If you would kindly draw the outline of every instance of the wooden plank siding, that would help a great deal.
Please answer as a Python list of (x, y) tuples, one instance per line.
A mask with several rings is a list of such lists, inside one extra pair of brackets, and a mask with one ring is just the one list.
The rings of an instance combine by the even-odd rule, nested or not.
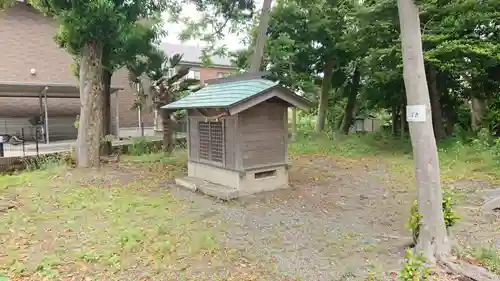
[(283, 104), (264, 102), (238, 114), (238, 126), (240, 141), (238, 142), (241, 154), (242, 162), (242, 167), (244, 170), (276, 165), (286, 164), (286, 144), (287, 132), (284, 126), (287, 107)]
[(237, 136), (236, 134), (237, 130), (237, 116), (230, 116), (225, 118), (224, 117), (225, 123), (225, 167), (229, 169), (235, 170), (237, 169), (236, 164), (236, 160), (237, 154), (236, 156)]
[(223, 164), (208, 161), (200, 159), (200, 147), (199, 122), (205, 122), (205, 117), (195, 110), (188, 110), (189, 128), (189, 160), (194, 162), (203, 163), (231, 170), (243, 171), (258, 168), (270, 166), (283, 165), (287, 163), (287, 103), (282, 103), (265, 101), (236, 115), (224, 117), (224, 159)]
[(189, 116), (189, 128), (188, 132), (189, 136), (189, 160), (197, 162), (200, 160), (199, 157), (199, 148), (200, 144), (198, 128), (198, 123), (201, 119), (199, 117), (195, 117)]

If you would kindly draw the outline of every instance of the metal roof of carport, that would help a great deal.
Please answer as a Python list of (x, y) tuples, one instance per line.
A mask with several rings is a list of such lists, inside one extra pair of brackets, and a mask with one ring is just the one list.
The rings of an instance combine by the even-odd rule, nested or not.
[[(46, 95), (47, 98), (80, 98), (80, 91), (79, 87), (75, 84), (56, 83), (34, 82), (0, 82), (0, 97), (34, 97), (38, 98), (43, 91), (47, 88)], [(111, 86), (111, 93), (114, 93), (120, 90), (123, 90), (123, 87)]]

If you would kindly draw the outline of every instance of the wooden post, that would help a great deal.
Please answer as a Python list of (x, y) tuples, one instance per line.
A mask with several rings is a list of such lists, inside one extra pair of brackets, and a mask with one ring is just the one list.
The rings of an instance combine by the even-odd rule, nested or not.
[(46, 144), (49, 144), (49, 137), (48, 118), (48, 113), (47, 96), (47, 92), (49, 88), (47, 87), (45, 87), (43, 91), (44, 93), (44, 116), (45, 136), (45, 140)]

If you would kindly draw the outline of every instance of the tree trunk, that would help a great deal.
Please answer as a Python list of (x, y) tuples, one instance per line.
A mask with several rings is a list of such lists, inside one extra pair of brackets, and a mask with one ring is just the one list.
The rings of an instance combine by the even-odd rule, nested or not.
[(171, 112), (168, 110), (162, 109), (158, 109), (161, 117), (163, 130), (163, 150), (165, 154), (170, 155), (173, 151), (175, 146), (174, 131), (175, 133), (174, 123), (172, 119), (171, 118)]
[(342, 113), (336, 121), (334, 125), (336, 127), (333, 129), (337, 130), (340, 130), (342, 126), (344, 119), (344, 113)]
[(269, 25), (270, 15), (269, 11), (273, 0), (264, 0), (263, 6), (261, 12), (258, 28), (258, 34), (254, 51), (250, 67), (249, 72), (258, 72), (260, 69), (263, 60), (265, 44), (267, 40), (267, 30)]
[(471, 103), (470, 102), (471, 116), (471, 126), (473, 131), (478, 131), (482, 127), (486, 112), (486, 100), (482, 99), (472, 96)]
[(77, 167), (83, 168), (94, 167), (98, 167), (100, 162), (99, 155), (102, 126), (102, 94), (103, 90), (102, 77), (102, 45), (94, 41), (90, 41), (83, 47), (80, 68), (80, 96), (81, 106), (77, 145)]
[(400, 108), (400, 139), (404, 139), (406, 131), (406, 111), (405, 104), (403, 103)]
[(345, 108), (341, 131), (346, 135), (349, 133), (349, 129), (353, 123), (354, 119), (354, 111), (360, 84), (360, 70), (356, 67), (353, 74), (347, 103)]
[(443, 119), (440, 100), (440, 94), (438, 90), (437, 83), (437, 72), (433, 66), (429, 66), (427, 75), (429, 80), (428, 83), (428, 87), (430, 98), (432, 120), (435, 137), (438, 142), (446, 137), (446, 132)]
[(421, 250), (425, 258), (433, 265), (437, 259), (445, 259), (449, 254), (451, 249), (446, 230), (442, 208), (442, 198), (440, 184), (440, 174), (437, 150), (433, 129), (429, 95), (425, 72), (420, 27), (419, 10), (413, 0), (398, 0), (399, 19), (401, 28), (401, 35), (405, 86), (408, 106), (421, 105), (425, 106), (425, 122), (409, 122), (409, 128), (413, 149), (413, 155), (415, 163), (418, 209), (422, 216), (422, 223), (416, 250)]
[(397, 104), (393, 104), (392, 107), (392, 112), (391, 116), (392, 124), (392, 134), (394, 137), (397, 136), (398, 132), (398, 119), (399, 109)]
[(292, 135), (291, 140), (294, 141), (296, 140), (297, 134), (297, 108), (293, 107), (292, 110)]
[(318, 114), (317, 119), (315, 131), (319, 132), (323, 131), (325, 126), (326, 120), (326, 114), (328, 106), (328, 101), (331, 88), (331, 79), (333, 74), (333, 70), (334, 62), (330, 61), (325, 64), (324, 70), (324, 75), (322, 83), (322, 88), (319, 100)]
[[(102, 122), (102, 128), (101, 137), (104, 138), (109, 135), (111, 135), (111, 82), (112, 74), (109, 70), (105, 69), (103, 72), (103, 76), (102, 80), (103, 86), (103, 98), (102, 96), (103, 101)], [(109, 155), (112, 150), (112, 143), (106, 139), (101, 142), (101, 155)]]

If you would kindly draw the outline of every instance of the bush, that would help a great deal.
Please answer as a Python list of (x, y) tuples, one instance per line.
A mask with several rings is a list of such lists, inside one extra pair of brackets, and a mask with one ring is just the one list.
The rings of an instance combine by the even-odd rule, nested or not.
[(404, 266), (400, 273), (400, 281), (423, 281), (430, 280), (431, 275), (431, 271), (429, 266), (426, 261), (425, 257), (420, 254), (414, 254), (411, 250), (407, 249), (405, 253), (404, 260)]
[(135, 156), (139, 156), (145, 154), (149, 154), (152, 152), (147, 138), (145, 137), (138, 137), (133, 139), (132, 143), (128, 151), (128, 154)]
[[(452, 188), (442, 188), (442, 206), (445, 223), (447, 230), (457, 222), (461, 217), (454, 212), (453, 208), (456, 204), (456, 197), (458, 197), (458, 194), (454, 192)], [(408, 222), (408, 227), (412, 232), (413, 239), (415, 245), (418, 240), (422, 216), (418, 210), (418, 204), (417, 200), (414, 200), (410, 212), (410, 218)]]
[(27, 158), (23, 160), (25, 164), (26, 168), (27, 171), (42, 170), (47, 170), (62, 166), (66, 164), (65, 161), (65, 155), (67, 154), (56, 154), (52, 155), (41, 155), (34, 157), (27, 157)]

